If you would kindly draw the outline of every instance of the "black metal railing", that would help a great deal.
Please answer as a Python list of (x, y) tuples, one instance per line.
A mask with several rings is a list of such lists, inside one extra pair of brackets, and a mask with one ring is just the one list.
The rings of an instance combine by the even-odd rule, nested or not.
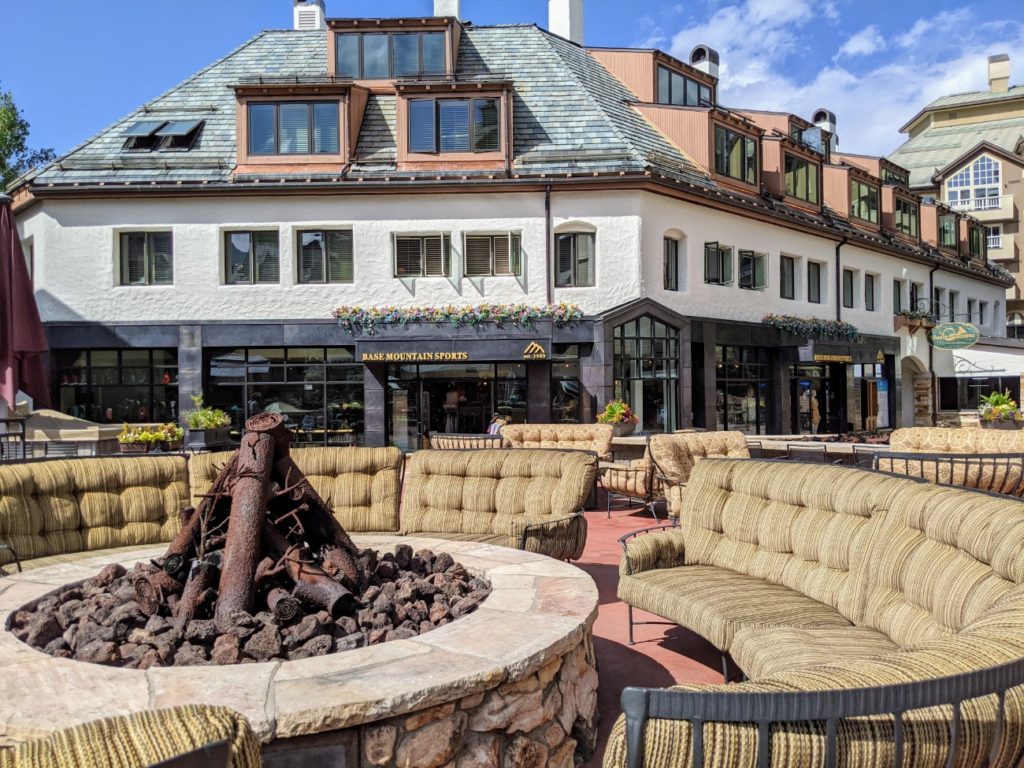
[(27, 459), (25, 435), (24, 419), (18, 418), (0, 418), (0, 463), (21, 462)]
[(877, 453), (872, 462), (872, 469), (886, 473), (911, 477), (942, 485), (953, 486), (1019, 497), (1024, 495), (1024, 454), (1018, 453), (994, 454), (931, 454), (900, 452)]
[[(692, 729), (693, 767), (702, 768), (705, 754), (703, 727), (705, 723), (752, 723), (757, 725), (757, 767), (766, 768), (770, 764), (772, 724), (785, 723), (824, 723), (825, 768), (834, 768), (840, 756), (837, 733), (839, 720), (856, 717), (888, 715), (893, 716), (894, 767), (902, 767), (906, 742), (902, 717), (906, 712), (939, 706), (950, 706), (948, 766), (958, 765), (957, 757), (961, 744), (961, 711), (963, 702), (995, 694), (998, 698), (998, 708), (987, 765), (1018, 766), (1024, 754), (999, 757), (1006, 719), (1005, 692), (1024, 683), (1024, 658), (997, 666), (951, 676), (866, 688), (773, 693), (741, 691), (685, 691), (629, 687), (624, 690), (621, 699), (626, 718), (627, 768), (640, 768), (643, 764), (643, 745), (645, 722), (650, 719), (688, 721)], [(733, 764), (740, 765), (738, 755)]]

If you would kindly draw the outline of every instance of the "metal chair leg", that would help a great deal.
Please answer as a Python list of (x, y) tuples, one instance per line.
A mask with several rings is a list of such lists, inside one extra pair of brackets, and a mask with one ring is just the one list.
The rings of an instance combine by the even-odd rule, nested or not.
[(729, 683), (728, 662), (728, 657), (726, 653), (722, 652), (721, 655), (721, 659), (723, 679), (723, 683)]
[(633, 607), (628, 604), (628, 645), (635, 645), (634, 636), (634, 630)]

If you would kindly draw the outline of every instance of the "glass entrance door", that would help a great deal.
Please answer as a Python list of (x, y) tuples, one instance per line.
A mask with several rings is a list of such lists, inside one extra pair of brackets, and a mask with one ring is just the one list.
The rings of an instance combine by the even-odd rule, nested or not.
[(794, 434), (812, 434), (835, 433), (843, 431), (845, 395), (844, 380), (845, 365), (799, 365), (791, 367), (791, 398), (792, 430)]

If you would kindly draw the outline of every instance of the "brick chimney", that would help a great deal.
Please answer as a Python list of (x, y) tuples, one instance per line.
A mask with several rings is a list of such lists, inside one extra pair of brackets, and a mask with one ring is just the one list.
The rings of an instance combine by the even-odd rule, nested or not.
[(548, 31), (558, 35), (580, 45), (583, 45), (583, 0), (549, 0), (549, 12)]
[(993, 55), (988, 57), (988, 80), (991, 93), (999, 93), (1008, 91), (1009, 87), (1010, 67), (1010, 63), (1009, 56), (1005, 53)]

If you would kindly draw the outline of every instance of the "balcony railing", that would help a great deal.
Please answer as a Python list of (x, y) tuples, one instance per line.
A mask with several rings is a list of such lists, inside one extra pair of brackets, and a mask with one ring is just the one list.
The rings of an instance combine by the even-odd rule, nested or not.
[(947, 205), (954, 210), (965, 211), (977, 211), (994, 210), (1002, 207), (1003, 201), (1007, 196), (999, 196), (995, 197), (989, 197), (954, 200), (945, 201)]
[(988, 250), (1000, 249), (1003, 247), (1002, 242), (1002, 235), (991, 235), (987, 237), (987, 246)]

